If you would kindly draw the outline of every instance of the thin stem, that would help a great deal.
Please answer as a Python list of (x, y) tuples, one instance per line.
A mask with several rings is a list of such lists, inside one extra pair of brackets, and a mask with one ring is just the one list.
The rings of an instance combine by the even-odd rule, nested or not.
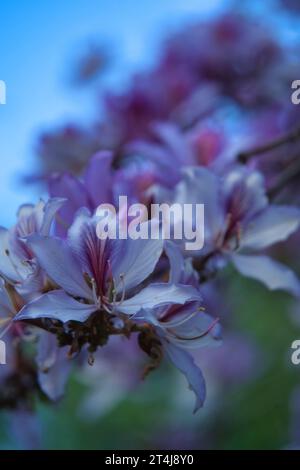
[(241, 163), (245, 163), (254, 156), (269, 152), (281, 146), (286, 144), (291, 143), (299, 139), (300, 139), (300, 127), (297, 127), (292, 131), (276, 139), (265, 144), (249, 150), (249, 151), (242, 152), (238, 154), (238, 159)]
[(298, 157), (296, 161), (291, 165), (289, 166), (283, 171), (273, 187), (269, 188), (268, 195), (270, 199), (274, 198), (280, 191), (284, 189), (289, 182), (296, 178), (300, 176), (300, 157)]

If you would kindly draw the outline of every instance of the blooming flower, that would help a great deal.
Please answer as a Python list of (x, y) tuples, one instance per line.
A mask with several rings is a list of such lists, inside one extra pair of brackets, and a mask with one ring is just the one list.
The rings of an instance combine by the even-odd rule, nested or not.
[(153, 125), (153, 133), (156, 137), (156, 141), (136, 140), (127, 146), (129, 152), (149, 161), (154, 166), (153, 173), (153, 184), (159, 184), (168, 188), (173, 188), (175, 184), (181, 180), (182, 174), (182, 170), (187, 166), (201, 165), (210, 167), (214, 165), (224, 150), (224, 138), (220, 131), (204, 125), (199, 129), (195, 128), (189, 132), (182, 132), (178, 126), (166, 122)]
[(30, 205), (25, 205), (20, 208), (18, 214), (18, 221), (16, 225), (9, 230), (0, 227), (0, 275), (15, 285), (20, 293), (27, 294), (39, 291), (43, 285), (43, 278), (33, 253), (25, 242), (25, 238), (33, 234), (49, 235), (55, 215), (65, 201), (60, 198), (55, 198), (49, 200), (46, 204), (41, 200), (36, 206)]
[(77, 321), (84, 321), (93, 313), (102, 309), (111, 314), (118, 312), (134, 315), (142, 308), (152, 308), (171, 303), (183, 303), (190, 299), (195, 300), (199, 299), (199, 292), (193, 287), (179, 284), (153, 283), (141, 289), (134, 295), (128, 295), (149, 277), (153, 271), (161, 255), (163, 248), (163, 241), (158, 239), (121, 240), (99, 239), (96, 232), (98, 217), (91, 217), (86, 210), (82, 210), (78, 215), (68, 233), (67, 241), (54, 237), (45, 237), (41, 235), (34, 235), (28, 238), (27, 244), (34, 254), (39, 264), (59, 289), (47, 293), (25, 306), (18, 315), (18, 319), (39, 318), (44, 317), (56, 319), (65, 322), (72, 320)]
[(197, 397), (196, 409), (202, 406), (205, 396), (205, 386), (201, 371), (195, 366), (192, 357), (183, 349), (193, 347), (197, 347), (209, 338), (218, 338), (216, 323), (206, 314), (201, 311), (201, 296), (193, 270), (187, 270), (181, 255), (175, 247), (169, 244), (167, 251), (171, 264), (171, 277), (168, 283), (153, 283), (140, 287), (153, 271), (162, 253), (164, 241), (159, 239), (137, 240), (124, 240), (98, 239), (96, 231), (97, 217), (91, 217), (87, 210), (81, 210), (69, 231), (67, 240), (35, 234), (28, 238), (27, 243), (42, 268), (59, 289), (52, 290), (30, 302), (22, 308), (16, 317), (17, 321), (46, 318), (66, 323), (71, 321), (84, 322), (93, 314), (101, 316), (101, 311), (107, 313), (110, 322), (117, 318), (119, 314), (124, 314), (138, 324), (144, 324), (140, 337), (140, 345), (152, 359), (160, 359), (161, 346), (170, 359), (186, 376)]
[[(298, 229), (300, 222), (300, 211), (297, 207), (270, 204), (266, 195), (263, 178), (260, 173), (242, 167), (237, 167), (231, 170), (222, 178), (205, 168), (197, 167), (191, 167), (185, 171), (182, 180), (168, 196), (171, 203), (181, 203), (204, 204), (205, 212), (205, 245), (203, 250), (195, 253), (198, 258), (198, 265), (203, 268), (207, 265), (216, 267), (230, 261), (241, 274), (258, 280), (266, 285), (270, 289), (283, 289), (297, 296), (300, 296), (300, 283), (294, 273), (287, 267), (263, 254), (257, 253), (279, 242), (285, 240)], [(159, 190), (156, 197), (160, 198)], [(166, 192), (161, 191), (165, 198)]]
[[(196, 349), (206, 346), (213, 346), (220, 343), (220, 327), (218, 323), (218, 319), (214, 319), (209, 315), (203, 311), (200, 293), (199, 291), (199, 299), (195, 301), (191, 300), (186, 302), (182, 305), (176, 304), (170, 304), (150, 309), (143, 308), (135, 318), (136, 320), (145, 321), (153, 325), (156, 333), (160, 340), (164, 351), (169, 359), (186, 377), (190, 387), (194, 392), (196, 396), (195, 412), (203, 405), (206, 394), (205, 382), (201, 371), (194, 361), (193, 357), (188, 351), (192, 349)], [(166, 245), (166, 251), (171, 264), (170, 283), (189, 285), (193, 285), (199, 290), (198, 274), (193, 270), (189, 259), (185, 261), (179, 249), (169, 241)]]
[[(276, 37), (257, 21), (233, 12), (192, 25), (168, 39), (156, 64), (149, 70), (135, 76), (125, 92), (105, 94), (100, 114), (87, 130), (72, 124), (42, 136), (37, 151), (42, 163), (42, 173), (30, 179), (47, 182), (51, 200), (20, 207), (17, 224), (9, 230), (0, 227), (0, 337), (5, 334), (8, 340), (9, 358), (8, 367), (0, 369), (0, 407), (30, 407), (33, 393), (42, 393), (52, 400), (61, 399), (72, 366), (80, 368), (85, 358), (90, 366), (99, 356), (98, 348), (121, 338), (113, 354), (121, 357), (119, 368), (126, 371), (133, 355), (140, 362), (136, 347), (127, 355), (133, 344), (129, 339), (151, 358), (143, 375), (157, 368), (164, 356), (182, 372), (196, 396), (195, 411), (203, 405), (206, 393), (205, 381), (197, 362), (203, 367), (202, 357), (195, 354), (196, 349), (220, 344), (220, 327), (217, 319), (208, 314), (203, 305), (203, 284), (229, 262), (242, 274), (261, 281), (270, 289), (282, 289), (300, 297), (300, 283), (293, 271), (265, 254), (265, 250), (277, 243), (285, 240), (300, 227), (300, 209), (289, 205), (275, 205), (272, 196), (280, 189), (281, 200), (297, 201), (295, 195), (299, 178), (299, 133), (291, 132), (288, 142), (280, 136), (294, 127), (300, 113), (286, 104), (286, 92), (295, 73), (294, 55), (288, 46), (285, 51)], [(98, 236), (98, 217), (93, 215), (100, 204), (116, 204), (120, 195), (126, 196), (130, 204), (155, 202), (205, 205), (205, 245), (190, 258), (183, 249), (186, 239), (165, 242), (161, 239), (112, 239)], [(279, 134), (279, 144), (269, 145), (249, 162), (248, 157), (252, 152), (243, 152), (245, 167), (236, 166), (235, 152), (240, 143), (258, 146)], [(130, 390), (137, 368), (123, 380), (112, 373), (110, 366), (105, 367), (112, 379), (107, 390), (119, 388), (105, 403), (106, 408), (121, 398), (120, 387)], [(96, 53), (86, 58), (78, 76), (82, 81), (95, 75), (104, 57)], [(238, 369), (249, 375), (249, 351), (233, 341), (232, 348), (243, 352), (227, 373), (233, 377)], [(36, 347), (23, 348), (27, 329), (33, 332)], [(194, 232), (197, 219), (189, 218), (187, 226)], [(152, 225), (153, 220), (141, 222), (141, 231)], [(226, 366), (221, 364), (218, 378), (226, 376)], [(240, 118), (245, 126), (247, 137), (243, 135)], [(291, 0), (282, 0), (281, 4), (293, 4)], [(222, 131), (215, 125), (222, 121)]]
[(113, 157), (113, 153), (109, 151), (101, 151), (92, 156), (88, 164), (85, 172), (82, 178), (76, 177), (69, 173), (55, 174), (48, 178), (48, 183), (50, 195), (54, 198), (65, 198), (66, 202), (59, 211), (58, 223), (56, 229), (57, 234), (64, 236), (71, 225), (78, 210), (84, 207), (88, 208), (92, 213), (101, 204), (111, 204), (116, 203), (119, 195), (126, 195), (130, 203), (141, 202), (146, 194), (146, 190), (155, 182), (154, 169), (148, 165), (138, 165), (133, 162), (117, 170), (112, 169)]

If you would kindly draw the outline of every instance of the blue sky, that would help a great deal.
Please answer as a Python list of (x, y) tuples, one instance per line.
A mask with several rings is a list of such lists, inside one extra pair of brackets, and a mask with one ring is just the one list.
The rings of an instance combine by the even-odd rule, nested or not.
[(58, 125), (68, 119), (77, 119), (81, 121), (92, 114), (92, 101), (87, 94), (71, 92), (66, 86), (64, 79), (69, 58), (75, 56), (82, 43), (90, 38), (102, 38), (112, 46), (117, 59), (114, 74), (110, 79), (117, 81), (125, 81), (132, 70), (142, 66), (154, 57), (156, 45), (167, 30), (189, 19), (214, 13), (227, 0), (142, 0), (57, 0), (38, 2), (34, 0), (11, 0), (0, 6), (0, 80), (5, 80), (7, 87), (7, 104), (0, 107), (0, 159), (1, 163), (0, 178), (0, 225), (11, 225), (14, 221), (17, 208), (21, 203), (34, 201), (40, 196), (36, 189), (22, 185), (19, 180), (22, 174), (29, 173), (34, 164), (33, 143), (40, 130)]

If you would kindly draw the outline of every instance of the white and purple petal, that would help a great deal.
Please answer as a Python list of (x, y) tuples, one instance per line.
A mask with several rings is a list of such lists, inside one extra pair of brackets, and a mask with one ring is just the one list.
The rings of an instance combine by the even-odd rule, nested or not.
[(275, 243), (286, 240), (287, 238), (299, 228), (300, 222), (300, 209), (295, 207), (281, 206), (277, 206), (270, 206), (251, 221), (249, 223), (242, 234), (241, 244), (241, 248), (247, 248), (255, 250), (262, 249), (272, 245)]
[[(161, 239), (140, 239), (134, 240), (130, 238), (123, 240), (119, 239), (114, 241), (113, 246), (111, 261), (112, 272), (115, 284), (115, 289), (117, 293), (121, 293), (125, 288), (125, 291), (137, 286), (141, 283), (153, 272), (158, 261), (162, 253), (164, 241)], [(140, 225), (150, 228), (150, 222), (144, 222)]]
[(198, 289), (197, 289), (192, 286), (178, 284), (162, 283), (151, 284), (134, 296), (122, 302), (117, 308), (120, 312), (131, 315), (137, 314), (139, 312), (143, 309), (147, 310), (174, 304), (184, 304), (190, 301), (201, 301), (201, 296)]
[(203, 204), (204, 208), (205, 226), (204, 224), (205, 234), (205, 241), (206, 249), (213, 242), (223, 227), (224, 223), (224, 210), (223, 203), (220, 192), (221, 180), (216, 174), (204, 167), (190, 167), (184, 170), (182, 181), (176, 186), (173, 202), (181, 204)]
[(76, 297), (80, 297), (92, 300), (93, 298), (92, 291), (86, 282), (80, 265), (78, 261), (65, 240), (53, 237), (43, 237), (39, 235), (34, 235), (28, 238), (27, 243), (34, 254), (39, 264), (48, 275), (51, 280), (70, 294)]
[(193, 267), (191, 258), (184, 258), (181, 250), (178, 245), (171, 241), (166, 241), (164, 247), (167, 256), (169, 260), (170, 266), (170, 271), (169, 282), (174, 283), (188, 284), (197, 287), (199, 284), (199, 275)]
[(23, 277), (26, 276), (27, 269), (21, 262), (19, 258), (15, 256), (11, 249), (10, 240), (10, 232), (6, 229), (0, 226), (0, 274), (5, 278), (10, 280), (14, 282), (18, 282), (22, 281)]
[(64, 323), (70, 321), (84, 322), (91, 314), (97, 310), (96, 306), (92, 304), (85, 304), (77, 301), (61, 290), (56, 290), (43, 295), (25, 305), (20, 311), (15, 318), (16, 321), (43, 318), (48, 318), (58, 320)]
[(235, 254), (231, 256), (231, 260), (238, 271), (245, 276), (255, 279), (263, 283), (271, 290), (284, 290), (299, 298), (300, 294), (300, 281), (292, 270), (278, 262), (264, 255), (243, 255)]
[(50, 233), (51, 226), (55, 217), (57, 213), (63, 206), (66, 203), (67, 199), (63, 198), (56, 197), (49, 200), (44, 207), (43, 212), (43, 219), (40, 230), (41, 235), (49, 235)]
[(198, 409), (202, 407), (205, 401), (206, 395), (206, 386), (204, 378), (200, 369), (195, 363), (193, 357), (189, 353), (169, 342), (164, 339), (162, 339), (163, 348), (167, 356), (176, 368), (180, 370), (186, 378), (191, 389), (195, 393), (196, 397), (196, 401), (194, 411), (194, 413), (198, 411)]
[(215, 347), (221, 345), (221, 328), (217, 319), (215, 319), (202, 311), (196, 310), (193, 315), (191, 315), (179, 324), (174, 326), (168, 325), (168, 323), (161, 322), (160, 325), (166, 330), (166, 337), (168, 337), (171, 342), (185, 349), (194, 349), (202, 347)]
[(85, 207), (92, 209), (92, 205), (87, 190), (82, 182), (75, 177), (68, 173), (62, 173), (64, 174), (54, 175), (49, 179), (49, 190), (51, 197), (65, 198), (67, 201), (59, 211), (58, 218), (58, 223), (56, 228), (58, 235), (65, 236), (66, 232), (72, 223), (76, 213), (80, 208)]
[(100, 151), (92, 157), (89, 163), (84, 177), (85, 185), (89, 194), (90, 198), (92, 204), (94, 209), (102, 203), (112, 203), (112, 164), (113, 156), (112, 152), (108, 151)]

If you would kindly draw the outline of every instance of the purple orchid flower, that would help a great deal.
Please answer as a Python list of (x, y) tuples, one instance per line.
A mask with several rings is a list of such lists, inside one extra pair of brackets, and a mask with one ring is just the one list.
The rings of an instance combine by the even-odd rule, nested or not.
[[(222, 178), (205, 167), (192, 167), (185, 170), (182, 180), (176, 187), (173, 193), (169, 192), (168, 196), (170, 203), (179, 203), (204, 204), (205, 218), (205, 241), (204, 248), (196, 253), (199, 263), (207, 263), (211, 266), (220, 266), (230, 261), (241, 274), (258, 280), (266, 285), (270, 289), (281, 289), (298, 296), (300, 295), (300, 283), (295, 274), (287, 267), (265, 255), (258, 252), (286, 239), (300, 227), (300, 211), (297, 207), (270, 204), (266, 195), (263, 178), (260, 173), (243, 167), (237, 167), (231, 170)], [(159, 201), (161, 193), (165, 199), (166, 190), (158, 190), (156, 197)]]
[(156, 141), (136, 140), (127, 146), (128, 151), (145, 159), (154, 165), (154, 183), (159, 184), (171, 189), (181, 180), (183, 167), (197, 165), (210, 166), (214, 165), (224, 148), (224, 137), (219, 130), (214, 129), (210, 126), (203, 124), (199, 128), (195, 127), (192, 131), (184, 132), (175, 124), (164, 122), (153, 125), (153, 133), (156, 137)]
[(199, 282), (198, 275), (192, 267), (191, 259), (184, 259), (178, 247), (171, 242), (167, 242), (165, 248), (171, 267), (169, 284), (181, 284), (194, 286), (199, 292), (199, 299), (195, 301), (187, 301), (183, 305), (175, 304), (170, 304), (155, 308), (141, 310), (135, 317), (136, 322), (140, 320), (152, 324), (162, 344), (164, 352), (168, 358), (186, 377), (190, 387), (194, 392), (196, 396), (195, 412), (204, 404), (206, 393), (205, 381), (199, 367), (195, 364), (193, 356), (188, 352), (189, 350), (220, 345), (221, 331), (218, 321), (203, 311), (202, 302), (202, 298), (199, 289)]
[(111, 168), (113, 156), (112, 152), (104, 151), (94, 155), (88, 165), (82, 180), (69, 173), (54, 174), (49, 179), (49, 192), (52, 197), (66, 198), (67, 202), (59, 212), (59, 222), (57, 226), (57, 232), (60, 236), (64, 236), (69, 228), (72, 224), (76, 213), (80, 208), (85, 207), (93, 212), (101, 203), (112, 203), (113, 199), (112, 186), (113, 188), (112, 173), (112, 168)]
[(26, 305), (17, 316), (18, 320), (41, 318), (51, 318), (66, 322), (71, 320), (83, 322), (93, 313), (103, 308), (107, 313), (114, 315), (119, 312), (130, 315), (135, 315), (143, 308), (153, 308), (171, 304), (182, 304), (190, 300), (198, 300), (200, 296), (198, 290), (191, 286), (172, 283), (154, 283), (142, 288), (138, 288), (152, 273), (162, 253), (163, 247), (163, 240), (157, 239), (138, 240), (126, 239), (99, 239), (96, 232), (96, 228), (99, 218), (90, 216), (87, 210), (81, 210), (69, 231), (67, 240), (39, 235), (34, 235), (28, 238), (27, 244), (34, 254), (39, 264), (47, 274), (51, 281), (61, 288), (44, 294)]
[(83, 207), (87, 208), (93, 213), (100, 204), (112, 204), (117, 201), (119, 195), (127, 195), (130, 204), (145, 201), (146, 190), (156, 181), (155, 171), (153, 167), (143, 162), (142, 164), (132, 161), (128, 164), (117, 170), (113, 170), (112, 166), (113, 158), (113, 153), (109, 151), (100, 151), (91, 158), (87, 166), (85, 173), (81, 179), (70, 174), (66, 173), (52, 175), (49, 179), (49, 192), (52, 197), (66, 198), (67, 201), (59, 212), (58, 223), (56, 229), (57, 234), (64, 237), (72, 224), (77, 211)]
[(161, 123), (153, 126), (153, 131), (157, 141), (153, 141), (137, 140), (128, 145), (128, 151), (134, 155), (139, 155), (153, 164), (156, 169), (156, 178), (155, 182), (169, 188), (171, 188), (181, 180), (181, 169), (185, 166), (194, 164), (194, 156), (192, 150), (184, 136), (175, 125), (167, 123)]
[(35, 206), (29, 204), (21, 206), (18, 213), (18, 223), (10, 230), (0, 227), (0, 276), (7, 280), (15, 285), (19, 292), (25, 294), (37, 292), (43, 287), (43, 277), (37, 264), (33, 253), (25, 242), (25, 238), (33, 234), (49, 235), (53, 221), (57, 212), (66, 201), (60, 198), (54, 198), (45, 203), (41, 201)]

